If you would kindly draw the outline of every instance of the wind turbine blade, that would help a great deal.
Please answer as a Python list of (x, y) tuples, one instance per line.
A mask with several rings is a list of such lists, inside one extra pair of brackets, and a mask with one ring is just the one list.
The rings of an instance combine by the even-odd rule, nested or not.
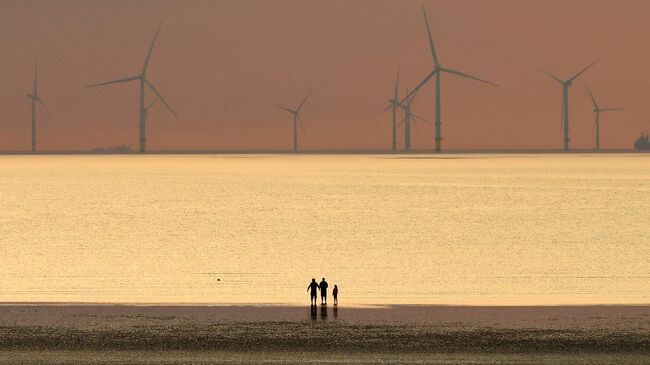
[(140, 76), (132, 76), (134, 77), (129, 77), (121, 79), (110, 81), (99, 83), (89, 85), (85, 86), (88, 88), (101, 86), (118, 83), (128, 82), (134, 80), (140, 79), (142, 77)]
[(431, 125), (432, 123), (429, 121), (415, 114), (411, 114), (411, 116), (419, 120)]
[(500, 86), (490, 81), (484, 80), (479, 78), (462, 72), (457, 70), (445, 68), (441, 70), (448, 73), (449, 73), (458, 75), (467, 78), (494, 86)]
[(160, 29), (162, 25), (162, 21), (158, 27), (156, 31), (153, 39), (146, 57), (143, 68), (142, 73), (142, 75), (145, 75), (152, 52), (159, 33)]
[(414, 101), (417, 95), (420, 89), (414, 89), (408, 102), (409, 108)]
[(396, 83), (395, 82), (394, 95), (394, 100), (397, 100), (398, 98), (398, 92), (400, 76), (400, 69), (398, 64)]
[(276, 106), (281, 109), (289, 112), (294, 114), (297, 112), (286, 107), (280, 105)]
[(34, 95), (38, 95), (38, 62), (36, 57), (35, 56), (34, 73), (34, 80), (33, 91)]
[(406, 97), (398, 103), (402, 106), (404, 103), (406, 101), (423, 86), (438, 72), (437, 68), (436, 70), (434, 70), (421, 81), (410, 93), (407, 93)]
[(299, 112), (309, 97), (310, 97), (311, 91), (310, 91), (303, 100), (300, 104), (296, 110), (296, 112)]
[(597, 60), (576, 74), (576, 75), (569, 79), (569, 81), (572, 81), (579, 77), (579, 76), (590, 68), (594, 65), (600, 61), (600, 59)]
[(384, 113), (392, 108), (394, 108), (394, 104), (392, 103), (391, 103), (381, 112)]
[(600, 109), (601, 112), (612, 111), (621, 111), (625, 109), (621, 108), (603, 108), (605, 109)]
[(156, 101), (154, 101), (147, 106), (146, 109), (148, 110), (152, 107), (157, 103), (157, 99)]
[(37, 102), (47, 111), (49, 112), (49, 111), (45, 105), (40, 98), (36, 97)]
[(427, 30), (428, 37), (429, 41), (430, 49), (434, 63), (436, 66), (440, 66), (437, 56), (434, 45), (428, 20), (426, 10), (423, 6), (423, 13)]
[(297, 121), (302, 133), (305, 134), (306, 134), (306, 132), (303, 126), (301, 118), (299, 114), (295, 114), (297, 115)]
[(168, 109), (176, 118), (177, 119), (179, 119), (178, 115), (176, 114), (172, 108), (166, 101), (153, 85), (153, 84), (149, 82), (145, 77), (144, 81), (149, 87), (157, 96), (158, 98)]
[(404, 124), (406, 119), (402, 119), (402, 120), (397, 126), (398, 128), (402, 125)]
[(595, 133), (596, 127), (596, 121), (595, 119), (592, 127), (592, 135), (596, 134)]
[(592, 101), (595, 108), (595, 109), (599, 109), (599, 107), (588, 85), (587, 87), (586, 87), (590, 96)]
[(564, 111), (567, 100), (566, 99), (566, 94), (563, 94), (562, 105), (562, 109), (561, 126), (561, 130), (563, 130), (565, 121), (564, 118)]
[(563, 83), (563, 80), (562, 80), (549, 72), (544, 69), (537, 67), (538, 69), (553, 79), (561, 83)]

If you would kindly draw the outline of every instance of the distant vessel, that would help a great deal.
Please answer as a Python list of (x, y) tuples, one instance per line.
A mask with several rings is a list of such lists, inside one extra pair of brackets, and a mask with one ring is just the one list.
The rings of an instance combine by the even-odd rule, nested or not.
[(650, 142), (649, 135), (642, 133), (641, 132), (641, 136), (636, 140), (634, 144), (634, 148), (637, 150), (650, 150)]
[(134, 152), (132, 148), (128, 146), (124, 145), (123, 145), (118, 146), (105, 148), (97, 148), (93, 149), (93, 152), (98, 153), (132, 153)]

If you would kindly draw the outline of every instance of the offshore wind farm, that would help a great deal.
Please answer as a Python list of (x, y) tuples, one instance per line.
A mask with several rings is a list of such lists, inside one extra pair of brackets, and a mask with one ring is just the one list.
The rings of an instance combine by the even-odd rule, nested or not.
[[(442, 74), (450, 75), (492, 86), (499, 86), (495, 82), (480, 78), (454, 68), (443, 66), (438, 57), (438, 52), (434, 43), (435, 35), (427, 14), (426, 7), (421, 7), (423, 24), (420, 32), (425, 38), (425, 44), (420, 43), (421, 48), (428, 48), (432, 65), (430, 72), (423, 78), (406, 94), (397, 99), (397, 91), (389, 102), (392, 106), (385, 110), (392, 108), (391, 118), (383, 130), (389, 130), (382, 136), (375, 136), (370, 144), (362, 138), (357, 144), (351, 134), (346, 134), (346, 128), (354, 127), (355, 121), (346, 122), (346, 126), (334, 127), (328, 127), (328, 122), (323, 122), (317, 114), (312, 117), (313, 123), (321, 129), (326, 127), (330, 138), (336, 139), (336, 134), (345, 135), (346, 143), (345, 147), (338, 143), (326, 143), (324, 139), (316, 129), (305, 142), (300, 150), (304, 152), (315, 151), (343, 152), (354, 151), (377, 152), (397, 151), (398, 131), (397, 108), (404, 110), (411, 95), (430, 84), (434, 84), (433, 96), (429, 93), (425, 94), (421, 103), (425, 105), (426, 110), (417, 114), (414, 118), (421, 121), (432, 119), (433, 123), (429, 126), (422, 128), (422, 133), (433, 135), (425, 145), (419, 146), (414, 150), (425, 152), (442, 152), (443, 139), (449, 142), (455, 141), (465, 141), (477, 137), (456, 132), (451, 136), (443, 138), (443, 117)], [(452, 147), (446, 151), (478, 151), (482, 150), (491, 151), (555, 151), (560, 150), (569, 151), (570, 136), (569, 119), (569, 88), (581, 75), (596, 64), (596, 61), (579, 72), (565, 80), (558, 77), (545, 69), (540, 69), (551, 78), (562, 85), (562, 101), (560, 111), (562, 127), (561, 148), (554, 143), (542, 144), (535, 142), (528, 144), (522, 143), (515, 146), (508, 144), (493, 143), (488, 146), (476, 146)], [(139, 103), (137, 122), (138, 128), (138, 151), (142, 153), (146, 152), (148, 139), (146, 120), (147, 114), (145, 90), (150, 90), (155, 99), (161, 101), (174, 118), (181, 120), (179, 116), (154, 85), (147, 76), (149, 65), (160, 32), (161, 22), (156, 30), (147, 52), (142, 70), (136, 75), (105, 82), (89, 84), (88, 88), (138, 81)], [(283, 107), (294, 115), (294, 141), (292, 148), (286, 149), (282, 147), (268, 147), (272, 141), (259, 143), (242, 141), (236, 147), (214, 143), (209, 146), (193, 147), (189, 139), (186, 144), (181, 137), (175, 140), (185, 147), (158, 147), (154, 149), (159, 152), (170, 151), (180, 152), (205, 151), (221, 152), (236, 151), (280, 152), (284, 150), (297, 152), (298, 129), (302, 127), (297, 110)], [(320, 109), (341, 110), (356, 104), (353, 99), (346, 99), (335, 104), (324, 100), (332, 100), (332, 96), (319, 90), (317, 99), (312, 100)], [(228, 120), (227, 116), (222, 119), (218, 114), (225, 109), (221, 107), (214, 108), (212, 103), (204, 103), (197, 107), (192, 107), (194, 113), (210, 111), (219, 120)], [(84, 148), (77, 147), (72, 144), (57, 147), (41, 149), (40, 153), (47, 152), (67, 152), (74, 151), (83, 152)], [(43, 105), (39, 98), (33, 98), (34, 109), (32, 113), (32, 152), (36, 152), (34, 144), (38, 127), (35, 122), (36, 114), (36, 104)], [(487, 125), (494, 126), (494, 120), (482, 120), (478, 119), (470, 122), (465, 121), (465, 132), (468, 128), (479, 129)], [(411, 122), (404, 120), (402, 151), (411, 151), (406, 145), (406, 141), (410, 140)], [(21, 149), (15, 142), (11, 147), (6, 144), (0, 143), (0, 151), (19, 153)], [(632, 148), (632, 143), (637, 133), (636, 131), (623, 145), (608, 149), (613, 150), (623, 150)], [(183, 119), (183, 123), (166, 125), (167, 133), (177, 134), (171, 131), (188, 125), (187, 119)], [(558, 133), (550, 120), (543, 123), (543, 128), (548, 135)], [(52, 113), (51, 118), (69, 119), (55, 104), (56, 110)], [(600, 143), (595, 149), (588, 145), (583, 145), (573, 148), (582, 152), (590, 150), (599, 151), (601, 148)], [(273, 129), (270, 125), (256, 128), (261, 134), (261, 130), (268, 130), (268, 135), (276, 139), (275, 132), (269, 132)], [(571, 127), (574, 136), (579, 133), (586, 136), (590, 134), (588, 128), (578, 132), (579, 127)], [(228, 127), (232, 130), (244, 127), (245, 123), (237, 122)], [(308, 142), (309, 138), (324, 141), (316, 145), (310, 146)], [(510, 132), (524, 129), (519, 124), (515, 124), (510, 127)], [(469, 99), (463, 103), (470, 105), (482, 101), (479, 99)], [(65, 129), (59, 123), (48, 127), (52, 130)], [(273, 119), (273, 112), (256, 118)], [(97, 126), (92, 117), (87, 119), (87, 125)], [(112, 143), (115, 145), (124, 144), (128, 142), (123, 139)], [(92, 92), (88, 97), (100, 97), (101, 93)], [(399, 60), (405, 69), (410, 62), (403, 60)], [(590, 96), (584, 94), (581, 101), (588, 101)], [(384, 117), (374, 114), (374, 118), (385, 121)], [(228, 140), (233, 140), (225, 134), (216, 139), (224, 138)], [(368, 109), (361, 112), (372, 115), (372, 109)], [(239, 86), (246, 87), (245, 81), (238, 81)], [(514, 88), (506, 83), (499, 88)], [(522, 67), (532, 68), (536, 65), (531, 63)], [(501, 113), (507, 114), (512, 111), (502, 109)], [(397, 90), (399, 82), (399, 73), (395, 84)], [(107, 123), (106, 128), (112, 127), (114, 123)], [(546, 110), (557, 110), (549, 105)], [(94, 146), (84, 150), (89, 151), (99, 146)], [(184, 57), (175, 57), (181, 63)], [(481, 108), (471, 108), (480, 113)], [(465, 119), (452, 117), (450, 112), (450, 119)], [(172, 27), (167, 32), (175, 32)], [(174, 74), (174, 70), (169, 70), (169, 74)], [(48, 135), (41, 137), (47, 141)], [(79, 134), (79, 130), (75, 130), (75, 135)], [(516, 107), (511, 103), (510, 108)], [(582, 109), (586, 108), (583, 102)], [(415, 21), (414, 16), (410, 21)], [(464, 49), (464, 53), (470, 50)], [(455, 64), (461, 63), (455, 60)], [(33, 81), (36, 82), (36, 74)], [(496, 92), (488, 90), (484, 92)], [(197, 132), (202, 128), (196, 128)], [(542, 80), (537, 81), (540, 85)], [(599, 128), (598, 134), (602, 133)], [(31, 95), (36, 95), (34, 91)]]

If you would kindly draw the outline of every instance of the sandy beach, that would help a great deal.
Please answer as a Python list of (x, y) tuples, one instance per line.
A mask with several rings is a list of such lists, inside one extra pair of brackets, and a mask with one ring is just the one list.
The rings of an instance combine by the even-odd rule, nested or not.
[(304, 363), (318, 360), (322, 363), (465, 363), (471, 361), (482, 363), (621, 363), (640, 364), (650, 362), (650, 306), (540, 306), (518, 307), (428, 306), (349, 307), (318, 307), (314, 317), (309, 307), (281, 306), (161, 306), (93, 305), (21, 305), (0, 305), (0, 363), (68, 363), (72, 364), (124, 362), (131, 363)]

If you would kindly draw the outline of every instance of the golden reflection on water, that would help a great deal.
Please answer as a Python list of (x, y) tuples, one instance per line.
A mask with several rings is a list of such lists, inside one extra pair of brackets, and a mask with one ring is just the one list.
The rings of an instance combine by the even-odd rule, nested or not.
[(456, 304), (525, 304), (650, 303), (650, 155), (454, 155), (439, 159), (432, 156), (246, 156), (158, 156), (0, 156), (0, 301), (219, 303), (308, 303), (306, 287), (311, 277), (327, 277), (331, 288), (338, 283), (341, 304), (433, 303)]

